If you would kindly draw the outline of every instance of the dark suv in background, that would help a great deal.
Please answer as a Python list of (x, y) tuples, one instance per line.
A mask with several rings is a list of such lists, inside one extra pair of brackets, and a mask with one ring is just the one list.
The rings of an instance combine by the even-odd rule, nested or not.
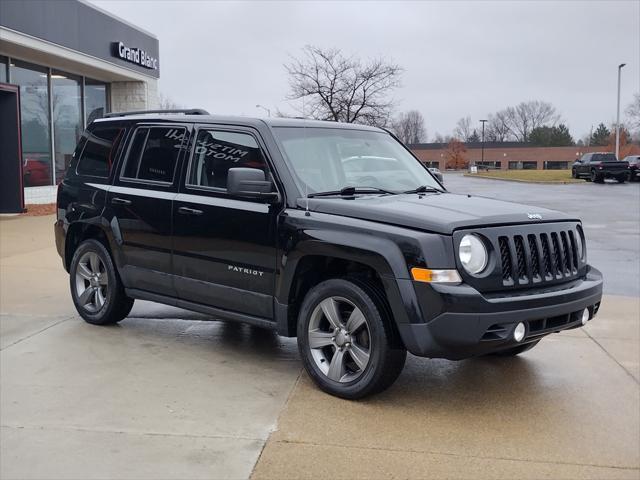
[(636, 181), (640, 180), (640, 155), (631, 155), (624, 158), (624, 161), (628, 162), (629, 167), (629, 171), (630, 181)]
[(590, 182), (601, 183), (607, 178), (612, 178), (616, 180), (621, 184), (630, 179), (628, 162), (618, 160), (615, 154), (606, 152), (585, 153), (580, 160), (577, 160), (572, 167), (572, 178), (583, 178)]
[(588, 264), (584, 232), (579, 219), (556, 211), (449, 192), (392, 134), (380, 129), (358, 125), (290, 119), (257, 119), (210, 116), (199, 110), (179, 113), (114, 114), (91, 123), (82, 136), (57, 196), (56, 247), (70, 276), (71, 296), (80, 315), (90, 324), (105, 325), (119, 322), (129, 314), (135, 299), (149, 300), (209, 314), (212, 319), (243, 322), (276, 331), (281, 335), (297, 338), (302, 361), (311, 378), (325, 391), (346, 398), (358, 398), (381, 391), (393, 383), (403, 368), (407, 351), (420, 356), (458, 359), (489, 354), (513, 356), (533, 348), (547, 334), (585, 325), (598, 311), (602, 294), (602, 275)]

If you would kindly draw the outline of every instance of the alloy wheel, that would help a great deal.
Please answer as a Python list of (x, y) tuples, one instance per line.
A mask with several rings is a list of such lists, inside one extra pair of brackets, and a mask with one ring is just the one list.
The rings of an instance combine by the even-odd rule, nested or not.
[(79, 305), (90, 313), (96, 313), (101, 310), (106, 301), (109, 286), (108, 281), (108, 276), (105, 265), (97, 253), (89, 251), (83, 254), (78, 263), (75, 276), (75, 281), (76, 293)]
[(363, 312), (352, 302), (343, 297), (331, 296), (321, 301), (315, 308), (312, 313), (308, 328), (308, 342), (312, 357), (319, 370), (329, 379), (341, 383), (351, 382), (359, 378), (365, 371), (371, 357), (371, 334), (369, 324)]

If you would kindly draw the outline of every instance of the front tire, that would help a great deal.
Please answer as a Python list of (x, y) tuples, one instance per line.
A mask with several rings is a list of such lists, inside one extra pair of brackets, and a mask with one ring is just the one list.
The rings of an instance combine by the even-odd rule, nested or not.
[(342, 279), (330, 279), (319, 284), (310, 290), (305, 297), (299, 313), (297, 329), (298, 346), (305, 370), (321, 390), (336, 396), (348, 399), (357, 399), (381, 392), (393, 384), (402, 371), (406, 357), (406, 349), (394, 344), (392, 325), (380, 298), (374, 289), (366, 285)]
[(96, 325), (108, 325), (117, 323), (126, 317), (130, 312), (135, 301), (125, 295), (124, 288), (108, 251), (103, 244), (92, 238), (81, 243), (75, 251), (70, 267), (70, 286), (72, 298), (77, 311), (86, 322)]
[(578, 177), (577, 171), (574, 167), (574, 169), (572, 169), (572, 177), (573, 179), (577, 179)]

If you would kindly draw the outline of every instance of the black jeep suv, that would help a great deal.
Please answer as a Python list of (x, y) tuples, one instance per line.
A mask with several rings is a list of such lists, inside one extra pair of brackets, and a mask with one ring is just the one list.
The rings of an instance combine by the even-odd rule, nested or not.
[[(135, 299), (150, 300), (210, 314), (212, 319), (238, 321), (274, 330), (284, 336), (297, 336), (301, 358), (309, 375), (323, 390), (345, 398), (360, 398), (391, 386), (403, 368), (407, 350), (415, 355), (453, 359), (490, 354), (512, 356), (530, 349), (548, 334), (585, 325), (597, 312), (602, 296), (602, 275), (588, 264), (581, 220), (554, 211), (449, 192), (393, 135), (381, 129), (357, 125), (290, 119), (255, 119), (210, 116), (198, 110), (179, 113), (112, 114), (91, 124), (81, 138), (58, 194), (58, 216), (55, 226), (56, 246), (70, 275), (71, 295), (80, 315), (89, 323), (101, 325), (117, 323), (128, 315)], [(371, 168), (351, 168), (357, 157), (383, 159), (371, 163)]]

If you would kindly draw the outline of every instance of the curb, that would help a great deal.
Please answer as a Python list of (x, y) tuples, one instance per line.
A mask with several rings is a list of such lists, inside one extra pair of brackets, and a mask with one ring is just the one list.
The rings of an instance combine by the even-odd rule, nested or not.
[(542, 184), (553, 185), (558, 185), (581, 184), (586, 184), (589, 182), (569, 181), (564, 181), (560, 180), (556, 181), (540, 181), (532, 180), (512, 179), (472, 174), (465, 173), (463, 176), (471, 178), (477, 178), (518, 183)]

